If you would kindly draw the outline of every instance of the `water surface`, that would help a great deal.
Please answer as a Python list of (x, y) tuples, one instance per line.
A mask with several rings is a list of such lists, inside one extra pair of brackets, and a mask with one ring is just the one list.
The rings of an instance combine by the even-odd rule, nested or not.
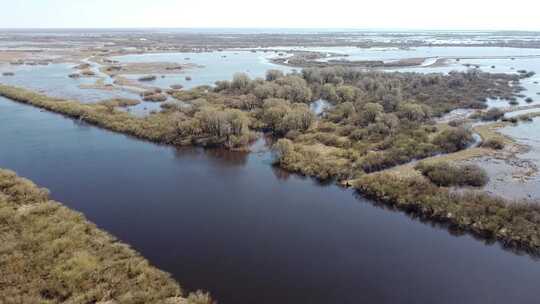
[[(97, 79), (96, 77), (83, 77), (76, 79), (69, 78), (68, 74), (79, 72), (73, 68), (74, 64), (63, 63), (59, 64), (51, 64), (44, 66), (40, 65), (30, 66), (21, 65), (13, 66), (12, 65), (0, 64), (0, 83), (17, 86), (45, 93), (50, 96), (61, 98), (70, 98), (85, 102), (95, 102), (106, 99), (115, 98), (129, 98), (140, 99), (139, 95), (131, 92), (120, 90), (82, 89), (80, 85), (93, 85)], [(7, 71), (14, 72), (15, 76), (2, 76), (1, 73)]]
[[(258, 52), (226, 50), (225, 51), (207, 52), (160, 53), (125, 55), (112, 58), (122, 63), (131, 63), (172, 62), (182, 64), (195, 64), (202, 67), (196, 67), (188, 69), (183, 73), (174, 75), (167, 75), (163, 78), (159, 77), (154, 81), (147, 84), (165, 88), (175, 84), (181, 84), (186, 88), (190, 88), (201, 85), (213, 85), (217, 81), (233, 79), (232, 78), (235, 73), (242, 72), (248, 74), (251, 78), (264, 77), (267, 70), (272, 69), (279, 69), (288, 72), (292, 70), (291, 68), (271, 63), (268, 58), (280, 55), (271, 52), (265, 53), (261, 51)], [(137, 79), (142, 75), (129, 75), (128, 78), (133, 79)], [(186, 80), (186, 76), (191, 77), (191, 80)]]

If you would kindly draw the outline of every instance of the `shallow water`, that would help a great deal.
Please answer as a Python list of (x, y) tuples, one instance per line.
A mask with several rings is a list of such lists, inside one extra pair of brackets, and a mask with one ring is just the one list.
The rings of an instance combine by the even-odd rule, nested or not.
[[(164, 75), (164, 78), (159, 77), (154, 81), (147, 84), (167, 88), (171, 85), (180, 84), (188, 89), (200, 85), (213, 85), (216, 81), (232, 79), (233, 75), (238, 72), (242, 72), (248, 74), (251, 78), (264, 77), (267, 70), (272, 69), (279, 69), (289, 73), (292, 69), (288, 67), (272, 64), (268, 59), (277, 55), (271, 52), (265, 53), (261, 51), (255, 53), (247, 51), (234, 51), (229, 50), (218, 52), (182, 53), (164, 53), (128, 55), (113, 57), (112, 59), (117, 60), (122, 63), (143, 62), (172, 62), (182, 64), (186, 64), (190, 63), (199, 65), (204, 67), (187, 69), (184, 73), (173, 75)], [(129, 75), (128, 78), (133, 79), (137, 79), (142, 75)], [(192, 77), (191, 81), (185, 80), (186, 76)]]
[[(0, 83), (18, 86), (45, 93), (48, 95), (60, 98), (71, 98), (79, 100), (83, 102), (94, 102), (106, 99), (121, 97), (139, 99), (138, 94), (120, 90), (81, 89), (79, 86), (84, 84), (89, 85), (94, 84), (97, 78), (93, 77), (82, 77), (78, 79), (69, 78), (68, 75), (77, 71), (73, 69), (75, 64), (50, 64), (46, 66), (22, 66), (0, 65)], [(15, 76), (1, 76), (1, 73), (8, 71), (14, 72)]]
[(487, 245), (467, 235), (456, 237), (447, 231), (412, 219), (401, 213), (378, 208), (370, 201), (355, 197), (351, 191), (332, 186), (323, 186), (309, 179), (287, 174), (270, 166), (271, 156), (265, 152), (246, 155), (213, 150), (189, 149), (178, 150), (141, 141), (88, 126), (72, 120), (0, 98), (0, 167), (12, 169), (52, 191), (52, 197), (83, 213), (92, 221), (134, 247), (158, 267), (170, 272), (188, 289), (207, 289), (222, 303), (504, 303), (520, 303), (537, 301), (540, 264), (526, 256), (519, 256), (501, 249), (498, 245)]
[(401, 48), (368, 48), (346, 47), (330, 47), (308, 48), (298, 48), (298, 49), (347, 55), (348, 56), (341, 56), (329, 57), (320, 61), (324, 61), (334, 59), (354, 61), (371, 60), (382, 60), (386, 62), (402, 59), (411, 58), (463, 57), (504, 56), (524, 56), (535, 55), (540, 56), (540, 49), (529, 49), (519, 48), (497, 47), (447, 47), (436, 46), (432, 47), (418, 47), (399, 49)]
[[(478, 165), (485, 169), (490, 179), (484, 190), (502, 197), (509, 199), (531, 199), (536, 202), (540, 202), (540, 177), (536, 169), (540, 168), (540, 118), (534, 118), (533, 122), (522, 122), (502, 128), (499, 132), (512, 138), (522, 145), (528, 146), (529, 150), (524, 153), (517, 154), (515, 158), (505, 159), (499, 159), (488, 157), (483, 157), (466, 161)], [(515, 112), (515, 113), (527, 111), (526, 110)]]
[(321, 99), (320, 99), (310, 103), (310, 110), (316, 115), (321, 115), (323, 114), (325, 110), (329, 109), (333, 106), (328, 101)]
[[(535, 117), (532, 122), (521, 122), (515, 125), (509, 126), (504, 128), (499, 131), (503, 134), (510, 136), (518, 141), (519, 143), (524, 144), (530, 147), (530, 151), (519, 156), (534, 161), (540, 167), (540, 117)], [(538, 189), (540, 193), (540, 183)]]

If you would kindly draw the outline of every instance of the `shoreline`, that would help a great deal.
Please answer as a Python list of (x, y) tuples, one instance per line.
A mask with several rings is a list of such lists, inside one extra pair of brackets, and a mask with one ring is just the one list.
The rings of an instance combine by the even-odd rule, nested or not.
[(167, 273), (156, 268), (136, 251), (87, 220), (84, 215), (48, 198), (49, 190), (37, 186), (30, 180), (17, 176), (15, 172), (0, 168), (0, 228), (4, 226), (2, 262), (0, 266), (4, 275), (2, 279), (2, 296), (4, 300), (29, 303), (40, 302), (54, 303), (68, 301), (81, 302), (136, 301), (148, 303), (193, 304), (213, 303), (208, 294), (199, 291), (186, 295), (175, 280)]

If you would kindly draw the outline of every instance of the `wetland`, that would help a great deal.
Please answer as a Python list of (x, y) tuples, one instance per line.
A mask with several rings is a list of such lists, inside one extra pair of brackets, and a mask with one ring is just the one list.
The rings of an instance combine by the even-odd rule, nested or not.
[[(0, 166), (49, 189), (51, 202), (31, 183), (2, 170), (0, 178), (22, 182), (42, 203), (65, 214), (84, 214), (83, 222), (110, 244), (114, 238), (132, 247), (126, 253), (142, 263), (163, 289), (145, 301), (169, 303), (212, 303), (205, 292), (219, 303), (333, 303), (377, 302), (500, 303), (534, 301), (537, 297), (536, 279), (540, 273), (537, 260), (540, 243), (540, 214), (537, 171), (538, 158), (537, 119), (540, 61), (535, 43), (517, 35), (511, 44), (497, 39), (499, 33), (468, 35), (399, 36), (402, 41), (386, 41), (387, 34), (340, 33), (349, 40), (337, 40), (324, 33), (281, 33), (270, 35), (247, 33), (170, 34), (133, 32), (128, 40), (122, 30), (89, 40), (79, 33), (46, 33), (38, 39), (15, 32), (4, 33), (0, 72), (13, 74), (0, 76)], [(110, 295), (97, 290), (82, 294), (61, 282), (71, 279), (60, 276), (48, 285), (28, 284), (40, 291), (31, 296), (55, 302), (115, 300), (126, 303), (124, 286)], [(56, 221), (25, 210), (36, 206), (28, 197), (21, 208), (5, 181), (1, 181), (3, 229), (33, 230), (29, 222), (13, 220), (12, 212), (28, 212), (44, 223)], [(77, 246), (65, 255), (74, 271), (109, 262), (101, 253)], [(466, 169), (471, 178), (465, 181), (440, 174), (450, 171), (460, 174)], [(24, 293), (11, 287), (9, 295), (13, 303)], [(383, 61), (383, 66), (349, 63)], [(110, 41), (112, 35), (114, 43), (105, 48), (99, 39)], [(309, 66), (294, 59), (309, 56)], [(89, 284), (88, 277), (78, 277), (82, 285)], [(15, 279), (0, 284), (21, 284)], [(79, 70), (82, 77), (68, 77)], [(526, 114), (530, 119), (511, 119)], [(144, 98), (159, 95), (154, 102)], [(296, 36), (294, 45), (285, 43)]]

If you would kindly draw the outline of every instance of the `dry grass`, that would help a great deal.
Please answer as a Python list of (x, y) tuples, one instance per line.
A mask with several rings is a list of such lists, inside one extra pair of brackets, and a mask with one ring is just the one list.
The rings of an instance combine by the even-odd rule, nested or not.
[(84, 216), (48, 199), (48, 190), (35, 186), (31, 181), (19, 177), (13, 172), (0, 169), (0, 274), (0, 303), (94, 303), (98, 302), (123, 303), (212, 303), (207, 295), (200, 292), (185, 298), (179, 285), (166, 273), (157, 269), (127, 245), (120, 242), (85, 219)]
[[(510, 124), (509, 123), (501, 122), (495, 122), (474, 127), (473, 131), (481, 136), (483, 142), (492, 141), (492, 140), (499, 141), (505, 144), (505, 151), (498, 151), (485, 147), (478, 147), (462, 150), (452, 153), (438, 155), (421, 160), (427, 164), (432, 164), (438, 162), (445, 162), (456, 163), (476, 158), (488, 156), (496, 156), (505, 159), (510, 157), (514, 153), (522, 149), (517, 143), (510, 138), (496, 131), (497, 130)], [(393, 173), (405, 177), (413, 177), (419, 175), (418, 171), (414, 169), (415, 162), (393, 167), (384, 171)], [(437, 126), (443, 129), (447, 128), (442, 124)]]
[(498, 140), (503, 142), (506, 144), (511, 144), (515, 142), (512, 139), (496, 131), (510, 124), (509, 123), (503, 122), (498, 122), (496, 123), (492, 123), (488, 124), (480, 125), (474, 128), (475, 132), (480, 135), (483, 141), (492, 140)]
[[(115, 103), (105, 102), (87, 105), (77, 101), (54, 98), (21, 88), (4, 85), (0, 85), (0, 95), (21, 103), (27, 104), (78, 119), (99, 127), (158, 143), (177, 145), (219, 145), (231, 148), (244, 147), (252, 134), (247, 126), (247, 116), (236, 112), (210, 106), (201, 106), (188, 113), (170, 112), (161, 112), (142, 117), (137, 117), (123, 111), (119, 111), (114, 108)], [(206, 127), (218, 123), (219, 131)], [(233, 128), (230, 124), (239, 124), (241, 121), (241, 128)], [(213, 117), (219, 114), (227, 117)], [(201, 115), (210, 113), (212, 115)]]

